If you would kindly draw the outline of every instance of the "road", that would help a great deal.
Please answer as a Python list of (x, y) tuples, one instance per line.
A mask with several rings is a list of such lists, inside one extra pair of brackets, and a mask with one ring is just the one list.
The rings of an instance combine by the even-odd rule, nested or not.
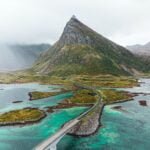
[(44, 141), (35, 148), (35, 150), (43, 150), (47, 149), (50, 145), (59, 139), (61, 139), (59, 138), (63, 136), (67, 133), (69, 133), (67, 132), (81, 120), (75, 119), (71, 121), (66, 124), (65, 125), (65, 126), (61, 128), (58, 132), (55, 132), (57, 133), (53, 135), (46, 140)]
[[(58, 142), (60, 138), (61, 138), (71, 130), (76, 124), (80, 122), (80, 120), (84, 117), (90, 112), (94, 109), (100, 104), (101, 104), (102, 100), (101, 96), (100, 96), (99, 92), (95, 92), (99, 95), (99, 99), (98, 100), (93, 107), (92, 107), (87, 111), (82, 114), (75, 119), (72, 120), (67, 123), (59, 130), (53, 135), (46, 140), (44, 141), (40, 144), (35, 147), (34, 150), (49, 150), (49, 147), (54, 144)], [(87, 86), (75, 85), (81, 88), (92, 89), (94, 91), (96, 91), (96, 88), (91, 87)]]

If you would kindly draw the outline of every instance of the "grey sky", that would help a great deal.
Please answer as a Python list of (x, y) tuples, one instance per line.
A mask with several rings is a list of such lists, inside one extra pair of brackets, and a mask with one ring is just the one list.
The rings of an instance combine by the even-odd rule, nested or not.
[(54, 43), (59, 37), (62, 32), (65, 25), (72, 15), (74, 14), (83, 22), (101, 34), (122, 45), (129, 45), (138, 43), (142, 44), (150, 41), (150, 21), (149, 17), (150, 13), (150, 0), (0, 0), (0, 43), (34, 43), (45, 42)]

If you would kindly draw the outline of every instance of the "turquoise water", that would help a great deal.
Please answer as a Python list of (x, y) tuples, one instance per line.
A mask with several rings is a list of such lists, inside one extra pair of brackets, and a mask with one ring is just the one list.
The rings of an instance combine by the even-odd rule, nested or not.
[[(97, 133), (91, 136), (82, 138), (78, 138), (66, 135), (59, 143), (58, 146), (58, 150), (149, 150), (150, 148), (150, 95), (139, 94), (141, 95), (135, 97), (133, 101), (118, 104), (106, 106), (104, 109), (102, 116), (102, 120), (101, 121), (103, 126), (99, 129)], [(141, 79), (142, 83), (140, 87), (138, 87), (130, 89), (126, 89), (126, 90), (134, 92), (140, 92), (150, 93), (150, 79)], [(138, 102), (140, 100), (147, 100), (148, 106), (146, 107), (140, 106)], [(125, 110), (123, 111), (118, 111), (111, 108), (114, 106), (121, 106)]]
[[(0, 127), (0, 150), (30, 150), (39, 143), (47, 138), (54, 133), (66, 122), (76, 117), (87, 109), (88, 108), (82, 107), (78, 107), (76, 108), (65, 109), (52, 113), (53, 114), (48, 114), (48, 116), (39, 123), (31, 125), (23, 126), (4, 127)], [(68, 93), (55, 96), (56, 97), (47, 98), (35, 101), (29, 101), (28, 92), (33, 91), (59, 91), (61, 87), (57, 86), (40, 85), (40, 84), (33, 83), (31, 84), (24, 84), (0, 85), (0, 111), (1, 113), (6, 111), (23, 108), (26, 107), (37, 107), (41, 109), (45, 109), (43, 108), (49, 106), (57, 105), (57, 103), (67, 98), (72, 96), (72, 93)], [(16, 100), (21, 100), (24, 102), (20, 103), (18, 103), (14, 104), (11, 102)]]
[[(97, 133), (91, 136), (82, 138), (78, 138), (66, 135), (58, 144), (58, 150), (150, 150), (150, 116), (149, 118), (150, 110), (150, 95), (139, 94), (141, 95), (135, 97), (133, 101), (112, 105), (106, 106), (104, 109), (101, 122), (103, 126), (99, 129)], [(0, 150), (31, 150), (35, 146), (48, 137), (54, 133), (66, 122), (76, 117), (81, 113), (88, 109), (83, 107), (77, 108), (64, 109), (48, 115), (48, 116), (39, 123), (31, 125), (25, 126), (0, 127)], [(44, 99), (35, 101), (29, 101), (28, 92), (37, 90), (38, 91), (59, 91), (61, 87), (59, 86), (55, 86), (41, 85), (34, 83), (30, 84), (22, 84), (0, 85), (0, 112), (3, 112), (15, 109), (18, 109), (26, 107), (37, 107), (43, 109), (48, 106), (53, 106), (64, 99), (72, 96), (72, 93), (61, 94), (54, 97)], [(140, 80), (143, 82), (140, 87), (129, 89), (123, 89), (128, 91), (150, 93), (150, 80), (146, 79)], [(138, 102), (140, 100), (147, 100), (148, 106), (146, 107), (140, 106)], [(118, 111), (111, 108), (114, 106), (122, 106), (124, 111)], [(12, 102), (16, 100), (22, 100), (22, 103), (13, 104)]]
[(59, 91), (59, 88), (61, 87), (57, 86), (53, 85), (53, 86), (37, 84), (38, 83), (30, 83), (26, 84), (0, 84), (0, 110), (1, 108), (3, 109), (4, 107), (8, 107), (8, 103), (9, 105), (14, 101), (20, 100), (25, 102), (29, 101), (29, 99), (28, 92), (35, 91), (41, 91), (45, 92), (50, 91)]

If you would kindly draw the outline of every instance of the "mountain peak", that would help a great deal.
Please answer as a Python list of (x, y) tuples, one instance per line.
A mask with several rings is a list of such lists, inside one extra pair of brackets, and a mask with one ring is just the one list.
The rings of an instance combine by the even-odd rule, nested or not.
[(93, 30), (89, 28), (80, 21), (77, 19), (75, 15), (73, 15), (69, 21), (68, 21), (60, 38), (58, 42), (62, 45), (63, 43), (63, 45), (68, 44), (90, 44), (91, 42), (91, 40), (87, 33), (92, 32), (90, 31), (94, 31)]
[(66, 26), (69, 25), (73, 25), (73, 23), (81, 23), (74, 14), (67, 23)]
[(143, 64), (131, 53), (126, 49), (118, 45), (106, 38), (96, 32), (84, 24), (80, 21), (73, 15), (69, 21), (68, 21), (60, 38), (49, 50), (42, 54), (40, 58), (37, 61), (34, 67), (35, 71), (42, 73), (49, 74), (63, 75), (80, 74), (97, 74), (101, 73), (106, 74), (124, 75), (131, 74), (136, 70), (141, 70)]
[(75, 15), (74, 15), (70, 18), (73, 19), (77, 19)]

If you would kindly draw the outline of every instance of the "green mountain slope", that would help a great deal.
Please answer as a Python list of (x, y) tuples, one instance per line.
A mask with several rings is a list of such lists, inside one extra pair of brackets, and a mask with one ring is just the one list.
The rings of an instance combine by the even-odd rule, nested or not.
[(38, 60), (35, 64), (33, 69), (37, 72), (42, 74), (59, 75), (82, 74), (103, 74), (124, 75), (130, 75), (136, 73), (140, 71), (144, 71), (143, 63), (135, 56), (125, 48), (116, 44), (99, 34), (82, 23), (74, 17), (72, 17), (65, 27), (63, 32), (59, 40), (47, 51), (40, 56)]

